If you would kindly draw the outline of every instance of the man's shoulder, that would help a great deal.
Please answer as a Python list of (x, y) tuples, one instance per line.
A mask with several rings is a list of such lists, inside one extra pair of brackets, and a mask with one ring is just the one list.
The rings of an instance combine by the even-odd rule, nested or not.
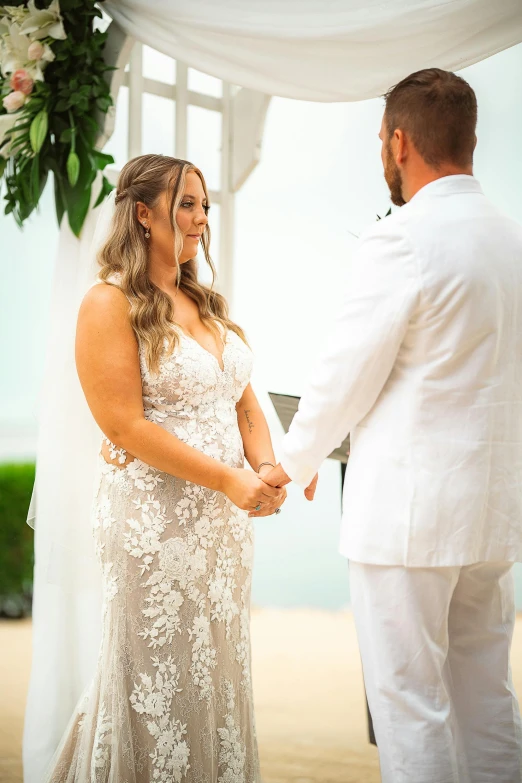
[(398, 208), (388, 215), (382, 218), (378, 219), (373, 223), (366, 227), (360, 236), (360, 241), (364, 242), (368, 240), (390, 237), (399, 237), (407, 234), (408, 212), (408, 204), (403, 207)]
[(407, 205), (382, 218), (377, 220), (365, 229), (360, 236), (357, 250), (359, 255), (363, 256), (367, 254), (383, 256), (384, 257), (409, 255), (411, 251), (411, 240), (408, 229)]

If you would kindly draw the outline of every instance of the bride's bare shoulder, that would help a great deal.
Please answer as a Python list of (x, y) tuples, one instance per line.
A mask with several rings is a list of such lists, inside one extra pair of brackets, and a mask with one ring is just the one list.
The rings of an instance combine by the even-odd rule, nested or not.
[(117, 286), (100, 282), (90, 288), (82, 301), (78, 315), (77, 337), (83, 335), (92, 336), (93, 331), (98, 331), (102, 323), (105, 332), (108, 328), (115, 335), (121, 335), (128, 332), (132, 332), (129, 315), (130, 305), (124, 293)]
[(125, 295), (118, 286), (101, 282), (92, 286), (85, 295), (80, 308), (80, 314), (85, 314), (102, 315), (123, 313), (127, 314), (129, 310), (129, 303)]

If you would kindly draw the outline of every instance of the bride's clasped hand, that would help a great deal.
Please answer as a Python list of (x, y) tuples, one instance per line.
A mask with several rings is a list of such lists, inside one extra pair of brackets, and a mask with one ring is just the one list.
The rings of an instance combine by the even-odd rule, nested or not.
[(284, 487), (271, 486), (267, 479), (271, 468), (264, 467), (257, 473), (250, 470), (241, 468), (231, 469), (226, 474), (223, 481), (222, 490), (227, 497), (237, 506), (242, 509), (250, 512), (250, 516), (263, 517), (272, 515), (282, 506), (286, 499), (287, 493)]

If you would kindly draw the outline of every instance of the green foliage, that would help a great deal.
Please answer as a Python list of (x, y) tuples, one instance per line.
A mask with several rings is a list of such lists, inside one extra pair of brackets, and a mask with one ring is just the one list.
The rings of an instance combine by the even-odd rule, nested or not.
[(48, 130), (48, 115), (46, 110), (42, 109), (33, 119), (30, 126), (30, 139), (31, 147), (34, 153), (38, 154), (40, 151), (46, 138)]
[(33, 576), (33, 531), (26, 523), (27, 515), (34, 481), (35, 469), (34, 464), (1, 464), (0, 469), (0, 616), (22, 616), (30, 613)]
[[(60, 0), (60, 8), (67, 37), (63, 40), (52, 40), (52, 47), (56, 59), (46, 66), (43, 82), (37, 81), (30, 98), (21, 110), (21, 117), (10, 134), (15, 154), (8, 158), (3, 174), (5, 185), (6, 214), (12, 213), (20, 227), (38, 205), (50, 170), (54, 175), (56, 211), (59, 223), (66, 212), (72, 230), (78, 237), (89, 208), (92, 186), (98, 171), (103, 170), (108, 163), (114, 163), (112, 156), (101, 154), (95, 147), (99, 126), (97, 118), (106, 113), (112, 104), (109, 87), (105, 76), (110, 67), (105, 64), (103, 54), (107, 33), (93, 29), (93, 22), (101, 13), (95, 0)], [(111, 186), (104, 177), (103, 193), (110, 191)], [(49, 1), (36, 3), (41, 8), (47, 8)], [(8, 5), (22, 6), (24, 2), (12, 2)]]

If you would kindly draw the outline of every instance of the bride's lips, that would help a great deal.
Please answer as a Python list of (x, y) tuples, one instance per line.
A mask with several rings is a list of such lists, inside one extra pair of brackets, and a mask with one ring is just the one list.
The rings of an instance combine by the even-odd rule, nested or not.
[(187, 235), (188, 237), (199, 241), (199, 240), (201, 237), (202, 236), (198, 234), (196, 235)]

